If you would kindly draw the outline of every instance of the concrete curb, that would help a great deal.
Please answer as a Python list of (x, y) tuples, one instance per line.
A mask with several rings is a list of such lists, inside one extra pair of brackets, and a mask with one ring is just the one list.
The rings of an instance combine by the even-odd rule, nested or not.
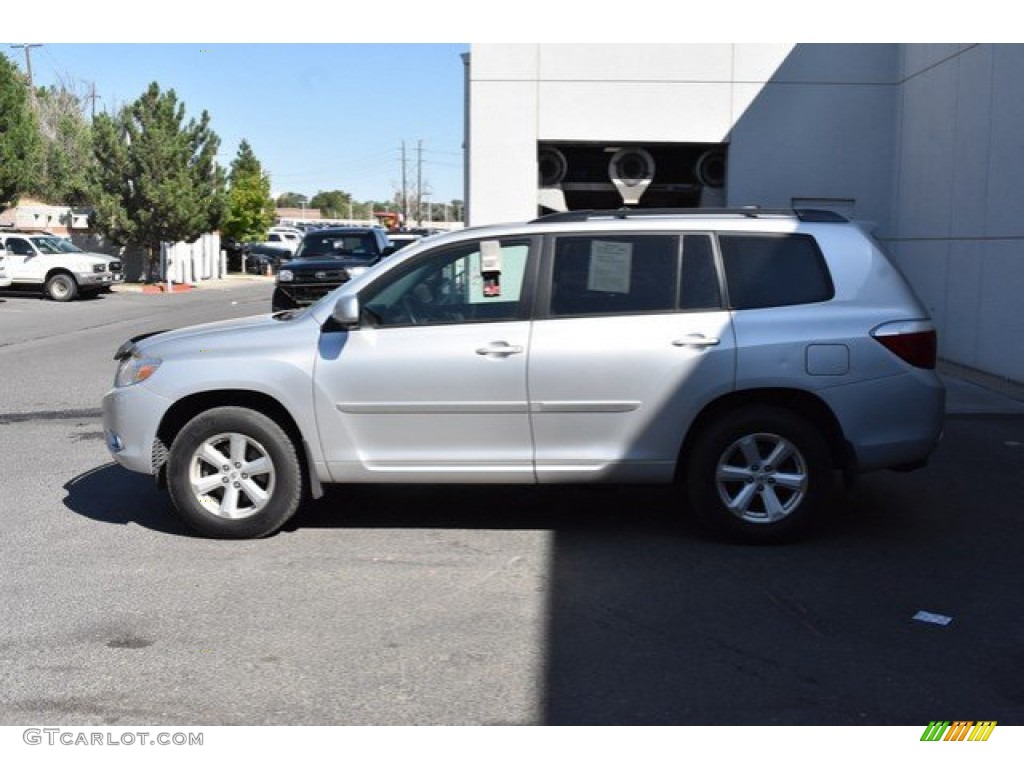
[[(223, 290), (255, 283), (273, 284), (276, 278), (259, 275), (246, 275), (239, 274), (199, 281), (195, 283), (173, 283), (171, 293), (180, 293), (195, 290)], [(145, 283), (127, 282), (112, 287), (113, 292), (156, 294), (168, 294), (167, 284), (163, 282)]]
[(950, 415), (971, 416), (1024, 416), (1024, 385), (1017, 382), (940, 359), (937, 371), (946, 386), (946, 413)]

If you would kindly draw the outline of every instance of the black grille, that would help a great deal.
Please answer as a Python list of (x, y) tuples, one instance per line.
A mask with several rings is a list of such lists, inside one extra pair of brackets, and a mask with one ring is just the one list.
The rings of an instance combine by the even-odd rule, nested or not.
[(293, 266), (288, 268), (293, 272), (295, 282), (311, 283), (328, 282), (339, 283), (348, 280), (348, 274), (344, 268), (326, 269), (295, 269)]

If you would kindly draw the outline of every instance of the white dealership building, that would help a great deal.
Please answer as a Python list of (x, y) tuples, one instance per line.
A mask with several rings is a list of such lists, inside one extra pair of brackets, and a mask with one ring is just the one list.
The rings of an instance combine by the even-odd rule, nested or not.
[(542, 212), (583, 208), (743, 206), (829, 208), (876, 224), (876, 234), (918, 290), (940, 327), (940, 355), (950, 361), (1024, 383), (1024, 214), (1024, 44), (478, 44), (466, 55), (466, 178), (469, 225), (528, 219)]

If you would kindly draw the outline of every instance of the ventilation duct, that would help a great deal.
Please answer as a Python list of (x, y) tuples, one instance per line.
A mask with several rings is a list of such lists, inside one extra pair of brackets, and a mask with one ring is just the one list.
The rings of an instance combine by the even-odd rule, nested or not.
[(559, 149), (552, 147), (542, 147), (538, 153), (538, 205), (556, 212), (563, 212), (569, 210), (561, 184), (568, 172), (568, 163), (564, 155)]
[(718, 189), (723, 187), (725, 183), (725, 153), (720, 150), (709, 150), (700, 155), (695, 165), (694, 173), (697, 179), (702, 186)]
[(655, 163), (650, 153), (643, 149), (637, 148), (625, 148), (615, 152), (608, 165), (608, 174), (610, 179), (622, 198), (623, 204), (628, 206), (637, 205), (654, 178), (655, 168)]

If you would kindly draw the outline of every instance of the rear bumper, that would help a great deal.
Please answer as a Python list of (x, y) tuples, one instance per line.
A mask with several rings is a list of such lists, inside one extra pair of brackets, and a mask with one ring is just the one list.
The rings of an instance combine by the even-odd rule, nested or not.
[(945, 388), (934, 371), (916, 370), (899, 375), (832, 388), (819, 392), (837, 417), (851, 451), (854, 472), (866, 472), (881, 469), (909, 469), (923, 467), (940, 442), (945, 419)]

